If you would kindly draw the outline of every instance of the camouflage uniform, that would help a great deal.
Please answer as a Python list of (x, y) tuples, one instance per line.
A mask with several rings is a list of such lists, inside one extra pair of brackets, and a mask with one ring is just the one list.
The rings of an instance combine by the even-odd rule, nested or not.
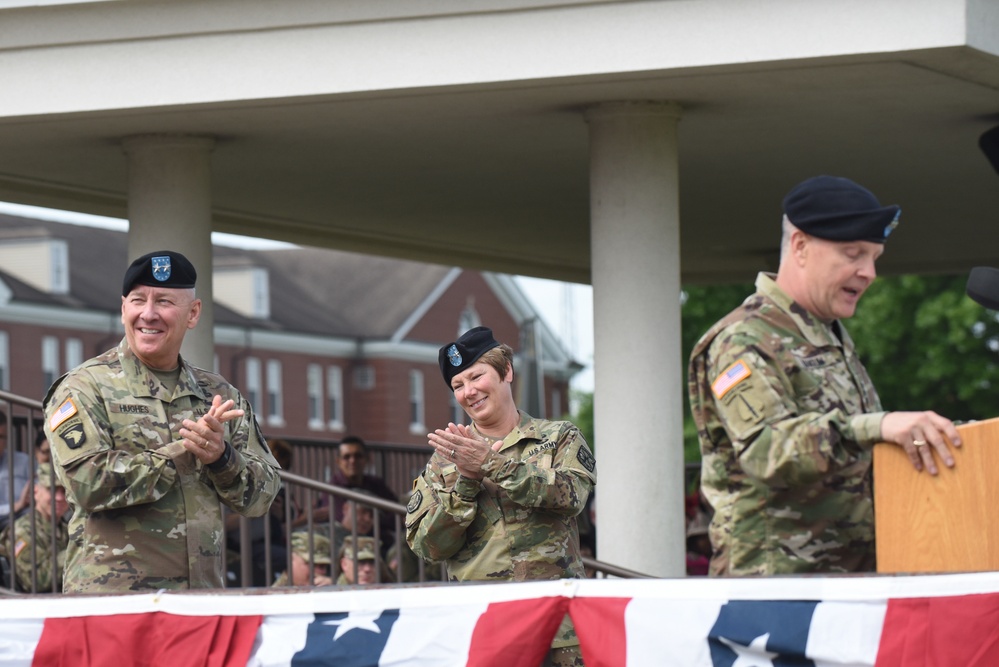
[[(53, 531), (52, 521), (36, 509), (33, 513), (26, 513), (16, 520), (13, 527), (15, 540), (13, 569), (19, 589), (28, 592), (32, 591), (32, 572), (35, 571), (35, 590), (42, 593), (52, 591), (53, 579), (59, 592), (62, 587), (62, 578), (68, 540), (68, 532), (67, 528), (68, 516), (61, 517), (56, 523), (56, 530)], [(0, 551), (7, 551), (8, 535), (5, 529), (0, 536)], [(58, 550), (56, 557), (56, 568), (53, 573), (52, 548), (54, 544)], [(34, 569), (32, 563), (33, 550), (35, 561)]]
[[(583, 509), (597, 477), (595, 461), (578, 429), (569, 422), (539, 420), (521, 412), (519, 426), (505, 438), (498, 452), (492, 452), (482, 466), (483, 481), (461, 478), (454, 463), (434, 453), (421, 476), (414, 481), (414, 491), (407, 508), (407, 542), (417, 555), (429, 561), (445, 561), (449, 577), (452, 581), (519, 581), (585, 577), (575, 516)], [(579, 645), (567, 617), (552, 647), (556, 648)]]
[[(265, 444), (248, 403), (221, 376), (191, 366), (181, 358), (176, 388), (173, 394), (137, 359), (123, 339), (119, 346), (87, 362), (55, 382), (45, 400), (46, 424), (56, 471), (73, 509), (64, 585), (66, 592), (100, 593), (145, 590), (223, 587), (224, 532), (220, 503), (245, 516), (265, 515), (280, 486), (276, 463)], [(204, 465), (184, 449), (178, 431), (184, 419), (196, 420), (207, 413), (215, 394), (232, 399), (245, 416), (224, 423), (224, 439), (232, 447), (231, 458), (216, 471)]]
[(761, 274), (756, 281), (757, 292), (714, 326), (700, 340), (691, 354), (688, 391), (702, 449), (702, 490), (715, 511), (710, 530), (713, 552), (711, 575), (767, 575), (810, 572), (850, 572), (874, 570), (874, 538), (871, 467), (871, 446), (880, 439), (881, 405), (870, 378), (857, 357), (853, 342), (839, 322), (825, 324), (796, 304), (778, 288), (771, 274)]

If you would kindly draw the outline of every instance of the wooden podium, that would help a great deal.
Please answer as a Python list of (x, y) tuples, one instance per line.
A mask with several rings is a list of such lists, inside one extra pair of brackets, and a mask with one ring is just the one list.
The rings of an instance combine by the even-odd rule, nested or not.
[(937, 457), (938, 476), (932, 476), (924, 471), (917, 473), (902, 448), (888, 443), (877, 444), (874, 449), (874, 491), (878, 573), (999, 571), (999, 418), (957, 426), (964, 445), (954, 450), (955, 468), (946, 468)]

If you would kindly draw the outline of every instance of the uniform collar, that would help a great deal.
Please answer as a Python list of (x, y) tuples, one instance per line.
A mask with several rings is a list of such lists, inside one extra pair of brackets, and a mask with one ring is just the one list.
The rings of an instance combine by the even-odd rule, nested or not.
[[(757, 277), (756, 284), (757, 293), (769, 298), (780, 310), (784, 312), (793, 320), (804, 337), (815, 347), (841, 347), (851, 352), (854, 348), (853, 342), (842, 323), (837, 320), (827, 323), (816, 317), (798, 304), (779, 287), (776, 282), (776, 275), (772, 273), (760, 272)], [(837, 328), (840, 335), (835, 334)]]
[[(498, 451), (501, 451), (524, 440), (540, 440), (542, 437), (540, 431), (540, 421), (523, 411), (518, 409), (520, 420), (517, 426), (508, 434), (503, 439), (503, 444)], [(472, 425), (472, 429), (476, 435), (494, 441), (494, 439), (483, 435)]]
[(127, 339), (123, 338), (119, 344), (117, 351), (119, 359), (132, 396), (156, 398), (169, 403), (182, 396), (193, 395), (206, 400), (212, 400), (201, 387), (193, 375), (192, 368), (183, 358), (179, 356), (180, 370), (176, 389), (171, 396), (168, 388), (163, 385), (153, 372), (138, 359), (127, 343)]

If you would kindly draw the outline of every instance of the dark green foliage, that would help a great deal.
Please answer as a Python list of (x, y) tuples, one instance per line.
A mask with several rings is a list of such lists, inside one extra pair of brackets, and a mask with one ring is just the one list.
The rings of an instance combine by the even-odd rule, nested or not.
[(999, 394), (997, 390), (997, 344), (999, 328), (994, 312), (984, 309), (965, 295), (966, 274), (946, 276), (901, 276), (878, 279), (861, 299), (856, 316), (846, 323), (886, 410), (933, 410), (955, 420), (983, 419), (999, 415)]
[(565, 418), (568, 419), (579, 428), (591, 450), (595, 452), (594, 430), (593, 417), (593, 393), (589, 392), (574, 392), (575, 413)]

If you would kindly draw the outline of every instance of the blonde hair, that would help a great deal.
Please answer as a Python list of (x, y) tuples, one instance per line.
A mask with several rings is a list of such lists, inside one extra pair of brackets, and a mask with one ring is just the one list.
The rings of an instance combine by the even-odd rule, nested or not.
[(508, 367), (512, 369), (513, 365), (513, 350), (509, 345), (501, 344), (498, 346), (490, 349), (483, 353), (477, 361), (485, 363), (497, 371), (498, 374), (502, 379), (505, 375)]

